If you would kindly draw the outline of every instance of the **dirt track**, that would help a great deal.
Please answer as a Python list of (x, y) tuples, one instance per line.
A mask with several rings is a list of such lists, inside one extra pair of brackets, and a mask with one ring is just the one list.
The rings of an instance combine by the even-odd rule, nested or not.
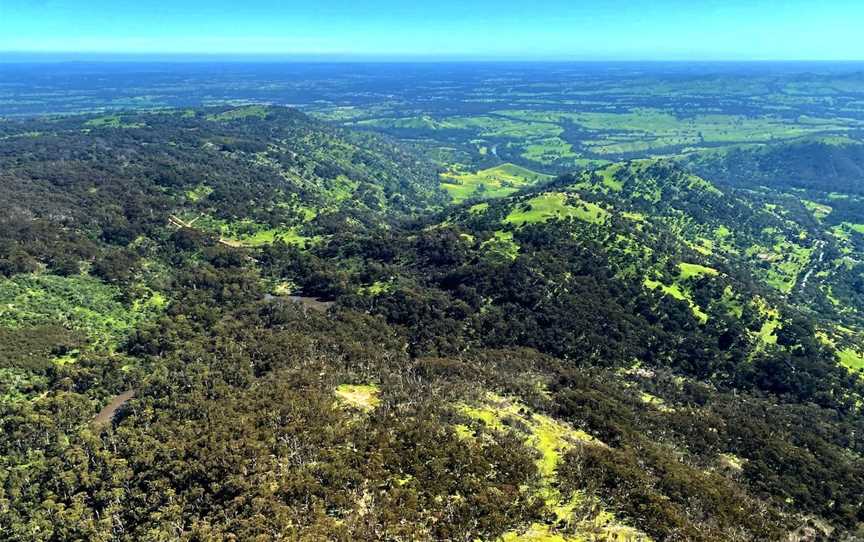
[(93, 424), (106, 424), (111, 422), (119, 409), (127, 402), (135, 396), (135, 390), (129, 390), (117, 396), (96, 415), (93, 420)]

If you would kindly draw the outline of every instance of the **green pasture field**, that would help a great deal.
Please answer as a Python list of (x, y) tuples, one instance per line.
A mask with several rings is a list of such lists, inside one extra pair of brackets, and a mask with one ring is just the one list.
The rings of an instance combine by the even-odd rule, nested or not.
[(575, 218), (589, 223), (602, 224), (608, 217), (610, 212), (594, 203), (582, 201), (578, 197), (558, 192), (551, 192), (537, 196), (522, 203), (504, 219), (505, 223), (517, 225), (540, 222), (545, 222), (552, 219)]
[(525, 187), (534, 185), (552, 178), (551, 176), (535, 172), (509, 163), (476, 172), (452, 171), (442, 175), (441, 185), (450, 195), (454, 202), (458, 203), (473, 197), (494, 198), (507, 196)]

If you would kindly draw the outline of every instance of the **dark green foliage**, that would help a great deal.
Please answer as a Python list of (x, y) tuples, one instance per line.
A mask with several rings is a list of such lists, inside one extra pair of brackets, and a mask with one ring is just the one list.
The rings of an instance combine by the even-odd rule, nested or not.
[(0, 368), (20, 368), (32, 370), (36, 372), (44, 371), (49, 365), (52, 357), (64, 355), (75, 348), (83, 342), (82, 338), (60, 326), (52, 325), (42, 325), (44, 326), (12, 328), (0, 327)]
[(864, 194), (864, 144), (832, 144), (815, 141), (806, 141), (795, 143), (778, 144), (752, 149), (734, 149), (719, 155), (697, 156), (692, 160), (694, 169), (706, 177), (734, 185), (752, 187), (763, 185), (785, 190), (791, 187), (826, 192)]

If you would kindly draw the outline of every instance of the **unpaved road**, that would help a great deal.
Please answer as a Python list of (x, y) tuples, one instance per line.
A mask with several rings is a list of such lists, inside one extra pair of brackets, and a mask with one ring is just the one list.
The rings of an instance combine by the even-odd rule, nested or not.
[(135, 396), (135, 390), (129, 390), (117, 396), (96, 415), (93, 420), (93, 423), (98, 425), (111, 423), (118, 410), (127, 402)]

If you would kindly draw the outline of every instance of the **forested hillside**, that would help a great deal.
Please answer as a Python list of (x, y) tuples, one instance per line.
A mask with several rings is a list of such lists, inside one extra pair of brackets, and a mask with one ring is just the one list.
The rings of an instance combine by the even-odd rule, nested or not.
[(701, 173), (721, 181), (736, 185), (753, 186), (763, 185), (782, 190), (791, 188), (860, 195), (864, 192), (864, 169), (861, 164), (864, 159), (864, 145), (846, 138), (835, 138), (824, 140), (814, 140), (754, 147), (746, 147), (694, 156), (694, 166)]
[[(313, 242), (346, 221), (367, 227), (380, 227), (386, 217), (410, 213), (441, 201), (435, 170), (399, 146), (372, 135), (339, 132), (291, 110), (252, 106), (239, 109), (128, 114), (83, 119), (76, 117), (4, 124), (0, 163), (9, 208), (5, 218), (13, 222), (5, 230), (14, 229), (17, 220), (32, 228), (32, 222), (64, 226), (65, 235), (85, 234), (113, 245), (128, 245), (141, 235), (150, 236), (165, 226), (171, 215), (182, 222), (196, 220), (196, 226), (243, 246), (280, 237), (292, 242)], [(66, 243), (70, 240), (39, 236), (37, 242)], [(84, 249), (74, 246), (63, 252), (71, 256)], [(31, 247), (37, 260), (41, 247)]]
[[(465, 182), (454, 171), (440, 171), (412, 147), (373, 134), (332, 128), (285, 107), (243, 106), (0, 122), (0, 425), (0, 539), (20, 541), (103, 540), (402, 540), (517, 541), (647, 540), (698, 541), (855, 540), (864, 535), (863, 379), (864, 233), (856, 190), (802, 185), (800, 194), (776, 187), (761, 157), (684, 165), (678, 160), (645, 159), (612, 164), (556, 177), (538, 174), (496, 190), (461, 190), (455, 204), (438, 183)], [(737, 180), (750, 162), (758, 172), (748, 184)], [(531, 171), (503, 164), (498, 170), (527, 177)]]

